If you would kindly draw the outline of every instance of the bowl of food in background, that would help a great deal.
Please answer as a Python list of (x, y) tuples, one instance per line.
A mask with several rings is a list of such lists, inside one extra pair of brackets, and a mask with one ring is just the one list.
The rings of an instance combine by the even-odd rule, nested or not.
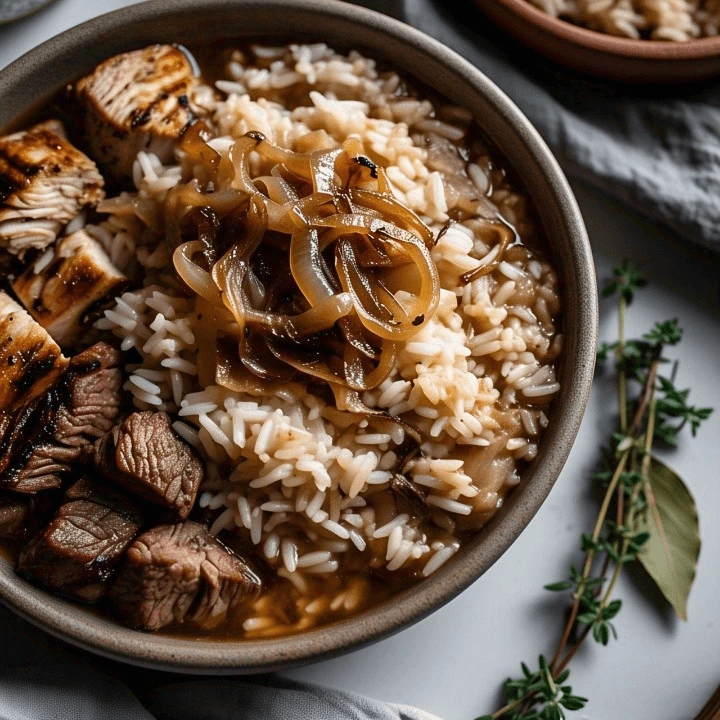
[(0, 169), (3, 179), (0, 237), (3, 284), (0, 296), (2, 435), (0, 600), (30, 622), (82, 648), (140, 665), (190, 672), (259, 672), (332, 656), (383, 638), (434, 611), (482, 575), (521, 533), (551, 489), (573, 444), (590, 389), (596, 346), (597, 310), (593, 261), (579, 209), (556, 161), (529, 122), (488, 79), (452, 51), (400, 22), (341, 2), (185, 0), (137, 4), (69, 30), (27, 54), (0, 74)]
[(500, 27), (516, 40), (563, 66), (601, 78), (629, 83), (663, 84), (702, 80), (715, 76), (720, 72), (720, 8), (712, 2), (645, 0), (638, 2), (615, 0), (601, 3), (585, 0), (475, 0), (475, 4)]

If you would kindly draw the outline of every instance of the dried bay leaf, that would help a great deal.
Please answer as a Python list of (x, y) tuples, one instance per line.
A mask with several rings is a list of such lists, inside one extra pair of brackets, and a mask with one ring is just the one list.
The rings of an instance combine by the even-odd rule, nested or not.
[(636, 519), (635, 532), (649, 532), (649, 538), (638, 555), (638, 559), (681, 619), (687, 620), (687, 601), (696, 572), (697, 561), (701, 545), (697, 510), (693, 497), (681, 479), (673, 470), (656, 458), (652, 458), (649, 470), (648, 506)]

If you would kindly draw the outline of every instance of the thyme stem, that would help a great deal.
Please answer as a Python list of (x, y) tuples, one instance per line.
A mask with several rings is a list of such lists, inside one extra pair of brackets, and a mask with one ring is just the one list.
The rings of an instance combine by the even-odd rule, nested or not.
[(519, 706), (521, 703), (525, 702), (527, 698), (520, 698), (508, 703), (490, 716), (495, 720), (501, 718), (508, 712)]
[(616, 356), (618, 360), (618, 390), (620, 430), (624, 434), (627, 430), (627, 375), (625, 366), (621, 361), (625, 353), (625, 319), (627, 304), (625, 297), (621, 295), (619, 301), (618, 342), (618, 346), (616, 350)]
[[(616, 351), (616, 363), (618, 378), (618, 394), (620, 430), (624, 435), (627, 431), (627, 372), (623, 359), (626, 351), (625, 332), (625, 321), (627, 305), (626, 299), (622, 294), (619, 299), (618, 344)], [(619, 484), (616, 493), (616, 510), (615, 523), (620, 525), (624, 516), (624, 507), (625, 491), (623, 486)], [(609, 569), (610, 559), (609, 553), (605, 559), (601, 573), (601, 577), (605, 577)], [(617, 550), (617, 543), (615, 549)]]
[[(591, 571), (592, 565), (596, 552), (593, 547), (587, 551), (580, 580), (578, 584), (571, 610), (565, 625), (563, 633), (553, 656), (550, 666), (554, 674), (561, 672), (587, 636), (588, 632), (584, 632), (575, 643), (575, 648), (570, 650), (571, 654), (559, 664), (568, 642), (578, 614), (581, 598)], [(624, 451), (619, 460), (604, 496), (592, 535), (593, 542), (597, 542), (603, 527), (613, 495), (617, 489), (618, 494), (624, 497), (624, 490), (619, 481), (624, 471), (631, 452), (631, 447)], [(654, 358), (645, 380), (641, 394), (641, 398), (630, 429), (629, 436), (635, 435), (644, 416), (651, 398), (653, 399), (659, 358)], [(610, 562), (607, 557), (600, 577), (606, 577)], [(621, 309), (624, 305), (624, 301), (621, 297)], [(652, 432), (648, 435), (652, 440)], [(650, 454), (647, 449), (646, 458)], [(627, 406), (625, 401), (622, 405)], [(622, 519), (621, 515), (618, 525)]]
[[(644, 484), (649, 482), (649, 471), (656, 416), (656, 403), (655, 388), (653, 387), (649, 403), (648, 418), (645, 435), (643, 460), (641, 466), (641, 472)], [(630, 539), (625, 536), (619, 553), (620, 561), (616, 563), (614, 571), (600, 605), (601, 609), (606, 607), (612, 595), (624, 564), (623, 559), (629, 547)], [(634, 487), (624, 524), (628, 528), (633, 528), (636, 512), (636, 501), (640, 492), (640, 484)]]
[(569, 649), (562, 661), (559, 665), (555, 674), (560, 674), (565, 669), (584, 642), (591, 630), (591, 626), (586, 626), (581, 633), (576, 641)]
[[(560, 671), (555, 668), (564, 651), (575, 623), (578, 614), (580, 603), (586, 582), (589, 577), (595, 555), (595, 548), (590, 548), (586, 554), (583, 568), (574, 597), (574, 601), (560, 641), (553, 656), (550, 666), (554, 674)], [(607, 515), (611, 500), (627, 463), (630, 453), (629, 447), (622, 454), (604, 496), (592, 535), (593, 541), (597, 542)]]

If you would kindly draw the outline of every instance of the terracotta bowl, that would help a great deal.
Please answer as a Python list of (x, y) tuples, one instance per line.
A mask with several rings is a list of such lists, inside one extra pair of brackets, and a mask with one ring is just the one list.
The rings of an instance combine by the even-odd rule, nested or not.
[(504, 94), (480, 72), (443, 45), (404, 24), (368, 10), (333, 0), (154, 0), (111, 13), (69, 30), (45, 43), (0, 72), (0, 128), (6, 128), (57, 91), (111, 55), (156, 42), (196, 42), (209, 39), (286, 37), (292, 28), (292, 40), (321, 39), (342, 48), (357, 47), (383, 59), (469, 108), (524, 182), (539, 212), (561, 276), (564, 304), (565, 359), (559, 371), (562, 388), (553, 409), (552, 420), (537, 457), (507, 504), (479, 536), (430, 578), (371, 611), (321, 629), (277, 640), (239, 641), (205, 641), (136, 632), (36, 588), (16, 576), (9, 562), (0, 558), (0, 600), (12, 610), (49, 633), (104, 656), (153, 668), (200, 673), (252, 673), (282, 668), (344, 653), (392, 634), (436, 610), (480, 577), (509, 547), (533, 517), (554, 484), (574, 441), (590, 391), (595, 357), (597, 322), (596, 285), (591, 251), (577, 203), (556, 161), (534, 128)]
[(582, 28), (544, 13), (525, 0), (474, 0), (475, 4), (500, 27), (518, 41), (550, 59), (571, 69), (606, 79), (632, 83), (644, 83), (663, 84), (702, 80), (720, 74), (720, 36), (681, 42), (668, 42), (620, 38)]

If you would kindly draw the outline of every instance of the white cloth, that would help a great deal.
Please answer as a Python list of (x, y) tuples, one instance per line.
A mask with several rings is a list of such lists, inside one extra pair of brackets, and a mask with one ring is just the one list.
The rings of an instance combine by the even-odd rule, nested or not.
[(383, 702), (351, 693), (271, 676), (256, 678), (192, 678), (138, 669), (101, 659), (51, 638), (0, 607), (0, 720), (440, 720), (435, 715), (410, 707)]

